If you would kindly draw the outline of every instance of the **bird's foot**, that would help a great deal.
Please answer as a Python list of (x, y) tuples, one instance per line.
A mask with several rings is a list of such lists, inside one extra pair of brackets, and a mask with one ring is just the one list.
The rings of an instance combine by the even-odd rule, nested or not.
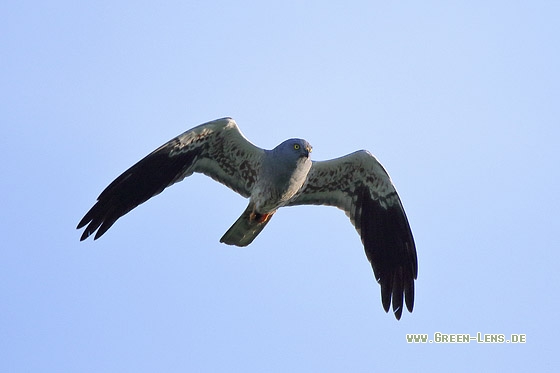
[(273, 213), (268, 214), (266, 213), (262, 214), (255, 212), (251, 212), (250, 217), (250, 221), (259, 223), (263, 223), (268, 221), (273, 214)]

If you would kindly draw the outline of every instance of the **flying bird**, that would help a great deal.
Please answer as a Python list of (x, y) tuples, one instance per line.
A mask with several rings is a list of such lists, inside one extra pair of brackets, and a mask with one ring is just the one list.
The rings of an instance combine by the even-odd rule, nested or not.
[(271, 150), (264, 150), (254, 145), (243, 136), (234, 120), (230, 118), (223, 118), (194, 127), (159, 147), (115, 179), (99, 196), (95, 204), (78, 224), (77, 229), (85, 228), (81, 241), (95, 233), (94, 239), (101, 237), (119, 218), (171, 185), (180, 181), (196, 172), (204, 174), (225, 185), (249, 200), (247, 208), (219, 241), (229, 245), (248, 246), (270, 221), (280, 207), (300, 205), (326, 205), (338, 207), (345, 212), (360, 235), (368, 259), (381, 289), (381, 298), (384, 311), (389, 312), (391, 302), (395, 318), (400, 319), (403, 308), (403, 298), (409, 312), (413, 311), (414, 295), (414, 281), (417, 277), (417, 255), (412, 233), (399, 196), (386, 170), (370, 152), (361, 150), (336, 159), (321, 161), (310, 161), (311, 145), (303, 139), (288, 139)]

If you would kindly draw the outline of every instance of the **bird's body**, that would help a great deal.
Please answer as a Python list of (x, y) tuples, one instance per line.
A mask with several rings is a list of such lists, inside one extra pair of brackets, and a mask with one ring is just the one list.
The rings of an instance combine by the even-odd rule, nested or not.
[(329, 205), (337, 207), (345, 211), (361, 236), (368, 259), (372, 265), (375, 276), (381, 287), (383, 308), (388, 311), (392, 299), (394, 315), (399, 319), (403, 309), (403, 295), (408, 309), (412, 312), (414, 297), (414, 281), (417, 275), (416, 249), (410, 228), (400, 200), (387, 172), (369, 152), (362, 150), (334, 160), (313, 162), (309, 158), (312, 147), (306, 140), (290, 138), (271, 150), (260, 149), (245, 139), (232, 118), (224, 118), (203, 124), (187, 131), (158, 148), (114, 180), (100, 195), (97, 202), (78, 224), (78, 228), (86, 227), (80, 239), (85, 239), (95, 232), (95, 240), (104, 234), (116, 220), (140, 204), (163, 191), (167, 187), (196, 172), (206, 174), (249, 199), (248, 207), (219, 241), (230, 245), (247, 246), (260, 233), (280, 207), (308, 204)]
[(261, 162), (261, 166), (251, 193), (248, 207), (241, 216), (219, 241), (231, 245), (242, 246), (248, 246), (262, 230), (276, 211), (290, 201), (302, 187), (306, 179), (312, 163), (309, 157), (312, 147), (303, 139), (291, 139), (282, 143), (272, 150), (265, 151)]
[(263, 158), (262, 165), (257, 181), (250, 198), (255, 205), (256, 211), (260, 213), (270, 213), (281, 207), (299, 191), (305, 182), (308, 173), (311, 167), (312, 163), (309, 157), (312, 148), (305, 140), (297, 139), (291, 139), (282, 143), (272, 150), (266, 151)]

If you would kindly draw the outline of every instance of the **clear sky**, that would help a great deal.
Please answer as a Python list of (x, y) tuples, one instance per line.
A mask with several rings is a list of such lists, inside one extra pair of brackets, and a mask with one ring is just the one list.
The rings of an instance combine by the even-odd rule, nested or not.
[[(407, 1), (396, 4), (385, 1), (207, 1), (20, 1), (0, 4), (1, 193), (0, 226), (0, 372), (161, 372), (210, 371), (280, 372), (463, 371), (508, 369), (546, 371), (559, 366), (558, 275), (559, 249), (560, 3), (556, 1)], [(359, 149), (370, 149), (387, 168), (401, 195), (416, 240), (419, 262), (415, 309), (398, 320), (383, 311), (378, 288), (358, 236), (343, 212), (329, 207), (297, 207), (280, 210), (260, 236), (247, 248), (228, 247), (218, 240), (241, 213), (248, 201), (200, 174), (187, 179), (123, 217), (99, 241), (80, 242), (76, 224), (106, 185), (131, 165), (170, 138), (198, 124), (225, 116), (233, 117), (249, 140), (268, 149), (291, 137), (303, 137), (314, 146), (314, 160), (334, 158)], [(407, 344), (407, 333), (423, 333), (433, 340), (435, 332), (469, 334), (526, 334), (526, 344)]]

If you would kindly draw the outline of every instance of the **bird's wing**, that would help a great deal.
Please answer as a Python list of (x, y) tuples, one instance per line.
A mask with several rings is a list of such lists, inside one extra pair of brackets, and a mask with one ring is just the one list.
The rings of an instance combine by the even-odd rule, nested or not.
[(249, 197), (254, 184), (264, 151), (252, 144), (243, 136), (234, 120), (230, 118), (224, 118), (200, 125), (176, 137), (155, 150), (130, 168), (112, 182), (99, 196), (96, 203), (86, 214), (77, 226), (78, 230), (87, 225), (80, 239), (85, 239), (96, 231), (95, 240), (103, 235), (113, 224), (118, 219), (140, 204), (160, 193), (167, 187), (181, 180), (195, 172), (203, 173), (222, 183), (245, 197)]
[(399, 320), (403, 309), (403, 294), (409, 311), (413, 310), (414, 296), (414, 281), (417, 276), (417, 255), (410, 226), (398, 194), (388, 174), (375, 157), (366, 151), (362, 150), (333, 160), (313, 162), (306, 184), (288, 205), (314, 204), (335, 206), (345, 211), (361, 237), (367, 257), (372, 266), (375, 277), (381, 287), (382, 302), (384, 309), (388, 311), (392, 300), (394, 314)]

